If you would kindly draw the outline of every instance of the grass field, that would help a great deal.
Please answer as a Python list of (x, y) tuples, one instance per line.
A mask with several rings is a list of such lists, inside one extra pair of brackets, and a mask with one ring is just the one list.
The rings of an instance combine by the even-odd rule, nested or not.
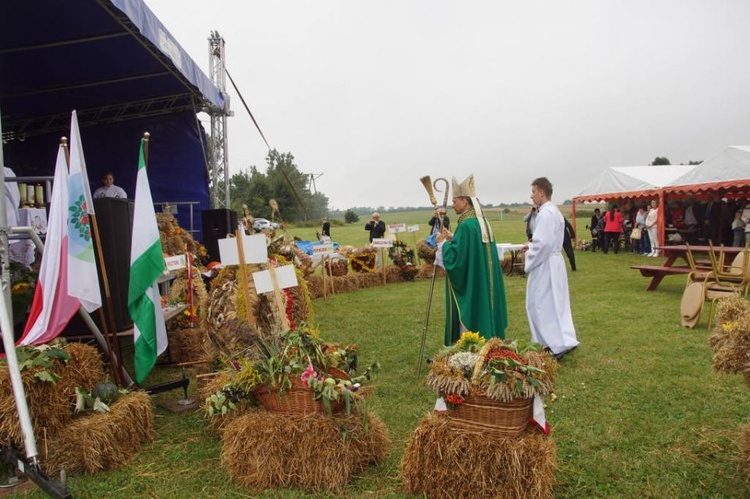
[[(667, 277), (656, 292), (645, 292), (646, 279), (629, 266), (651, 260), (637, 255), (576, 252), (579, 272), (569, 274), (573, 314), (581, 346), (562, 361), (556, 391), (559, 398), (546, 412), (557, 444), (559, 469), (555, 494), (558, 498), (613, 497), (639, 498), (748, 497), (750, 490), (739, 462), (738, 433), (750, 413), (750, 390), (740, 377), (713, 375), (705, 311), (702, 326), (692, 331), (679, 326), (679, 302), (685, 280), (681, 277)], [(370, 405), (391, 430), (392, 445), (388, 459), (347, 486), (342, 497), (403, 497), (398, 465), (411, 432), (432, 408), (436, 397), (417, 377), (417, 359), (430, 282), (423, 280), (356, 291), (314, 301), (315, 317), (324, 339), (358, 343), (363, 365), (377, 360), (383, 366), (375, 381), (376, 396)], [(201, 414), (174, 415), (156, 408), (157, 441), (146, 446), (127, 469), (69, 479), (69, 487), (75, 497), (208, 497), (326, 497), (298, 490), (254, 492), (235, 486), (223, 471), (219, 457), (222, 443), (207, 434)], [(529, 338), (524, 306), (526, 280), (518, 276), (505, 277), (509, 315), (508, 338)], [(443, 280), (437, 280), (428, 334), (427, 351), (430, 356), (439, 349), (443, 335)], [(521, 219), (525, 209), (492, 220), (498, 242), (523, 242), (524, 227)], [(331, 227), (334, 241), (362, 247), (368, 241), (363, 220), (355, 225)], [(429, 212), (382, 214), (386, 223), (420, 224), (419, 238), (427, 234)], [(316, 228), (292, 228), (289, 232), (303, 239), (313, 239)], [(178, 376), (176, 371), (159, 368), (153, 373), (154, 380)], [(155, 397), (155, 402), (179, 396), (174, 392)], [(412, 243), (410, 233), (401, 239)]]

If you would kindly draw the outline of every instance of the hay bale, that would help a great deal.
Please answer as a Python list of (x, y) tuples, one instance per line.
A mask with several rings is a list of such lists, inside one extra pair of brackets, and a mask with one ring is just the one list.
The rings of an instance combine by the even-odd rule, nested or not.
[(198, 326), (193, 328), (184, 328), (171, 330), (169, 333), (169, 355), (172, 362), (193, 362), (203, 360), (204, 352), (203, 343), (206, 339), (206, 329)]
[(438, 413), (432, 413), (421, 421), (417, 429), (413, 432), (401, 463), (401, 472), (406, 488), (410, 493), (438, 498), (553, 498), (554, 473), (557, 469), (556, 460), (556, 447), (554, 441), (534, 428), (528, 428), (520, 438), (488, 438), (482, 433), (458, 429), (450, 425), (448, 418)]
[(89, 474), (118, 468), (128, 464), (138, 452), (142, 442), (154, 440), (153, 413), (150, 396), (144, 392), (132, 392), (122, 396), (110, 406), (111, 413), (96, 413), (78, 417), (50, 438), (46, 447), (48, 454), (42, 461), (46, 473), (54, 477), (64, 468), (67, 473), (84, 473)]
[[(246, 413), (230, 422), (224, 429), (221, 461), (231, 478), (243, 486), (258, 490), (273, 488), (296, 487), (315, 490), (334, 491), (338, 490), (369, 465), (384, 460), (389, 442), (386, 427), (374, 414), (367, 414), (368, 424), (364, 426), (362, 414), (332, 418), (326, 415), (286, 416), (271, 414), (263, 409)], [(345, 424), (347, 430), (345, 439), (341, 430)]]
[[(65, 345), (65, 349), (72, 357), (66, 362), (56, 359), (53, 366), (47, 370), (59, 376), (55, 383), (40, 381), (34, 378), (34, 374), (43, 368), (28, 369), (22, 370), (21, 375), (35, 434), (39, 436), (55, 434), (72, 419), (72, 410), (75, 404), (75, 387), (78, 386), (90, 391), (94, 384), (105, 377), (100, 356), (97, 350), (87, 345), (76, 343)], [(8, 369), (3, 367), (0, 371), (0, 443), (5, 444), (11, 443), (23, 449), (23, 438), (19, 422)]]
[(718, 318), (716, 326), (709, 338), (709, 344), (714, 352), (712, 360), (713, 370), (718, 373), (744, 375), (746, 380), (750, 383), (750, 307), (744, 299), (738, 296), (721, 300), (718, 309)]

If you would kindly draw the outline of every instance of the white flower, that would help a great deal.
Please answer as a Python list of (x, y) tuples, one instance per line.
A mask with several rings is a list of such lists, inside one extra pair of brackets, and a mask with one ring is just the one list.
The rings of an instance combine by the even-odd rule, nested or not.
[(451, 356), (448, 362), (448, 366), (458, 369), (463, 370), (465, 374), (470, 376), (473, 372), (475, 366), (479, 358), (479, 354), (471, 352), (457, 352)]

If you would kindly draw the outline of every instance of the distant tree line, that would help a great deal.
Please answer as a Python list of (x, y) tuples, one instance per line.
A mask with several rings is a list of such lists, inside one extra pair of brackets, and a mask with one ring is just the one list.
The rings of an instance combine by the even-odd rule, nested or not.
[(313, 193), (309, 189), (308, 176), (300, 172), (291, 153), (280, 154), (275, 148), (269, 152), (266, 158), (267, 165), (265, 173), (252, 166), (246, 170), (232, 176), (230, 180), (230, 189), (231, 209), (241, 213), (243, 204), (248, 206), (250, 212), (254, 217), (271, 218), (270, 200), (275, 200), (279, 207), (279, 216), (286, 221), (301, 222), (318, 219), (328, 216), (328, 198), (320, 192)]

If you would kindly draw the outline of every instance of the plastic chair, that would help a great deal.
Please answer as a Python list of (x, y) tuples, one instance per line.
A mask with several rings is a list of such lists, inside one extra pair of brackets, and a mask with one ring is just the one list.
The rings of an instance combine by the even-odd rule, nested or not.
[[(729, 268), (724, 265), (724, 253), (721, 247), (718, 257), (712, 246), (710, 252), (711, 268), (698, 265), (688, 244), (686, 244), (686, 255), (691, 272), (689, 273), (681, 304), (682, 326), (692, 328), (699, 324), (704, 302), (710, 301), (708, 323), (710, 327), (717, 300), (730, 297), (747, 291), (747, 282), (748, 278), (747, 265), (750, 261), (747, 257), (747, 250), (743, 250), (735, 259)], [(736, 269), (744, 269), (745, 272), (743, 278), (737, 277), (741, 271)], [(731, 269), (736, 263), (738, 268)]]
[(710, 325), (715, 303), (719, 299), (729, 297), (733, 295), (740, 295), (747, 297), (748, 289), (750, 282), (750, 272), (747, 271), (750, 264), (750, 258), (748, 258), (748, 248), (745, 248), (735, 256), (731, 264), (725, 265), (725, 254), (723, 244), (719, 249), (718, 256), (709, 240), (709, 245), (711, 250), (709, 254), (712, 265), (712, 271), (706, 279), (706, 298), (711, 300), (711, 304), (709, 314), (709, 325)]
[(709, 242), (711, 253), (712, 271), (715, 277), (716, 282), (723, 286), (731, 286), (739, 289), (743, 296), (746, 297), (750, 288), (750, 256), (748, 253), (748, 248), (744, 248), (741, 252), (737, 253), (730, 265), (725, 264), (726, 254), (722, 245), (719, 249), (719, 256), (715, 254), (713, 245)]
[(687, 278), (686, 288), (695, 282), (704, 282), (708, 275), (713, 272), (713, 265), (699, 265), (696, 260), (688, 243), (686, 243), (686, 257), (690, 271)]

